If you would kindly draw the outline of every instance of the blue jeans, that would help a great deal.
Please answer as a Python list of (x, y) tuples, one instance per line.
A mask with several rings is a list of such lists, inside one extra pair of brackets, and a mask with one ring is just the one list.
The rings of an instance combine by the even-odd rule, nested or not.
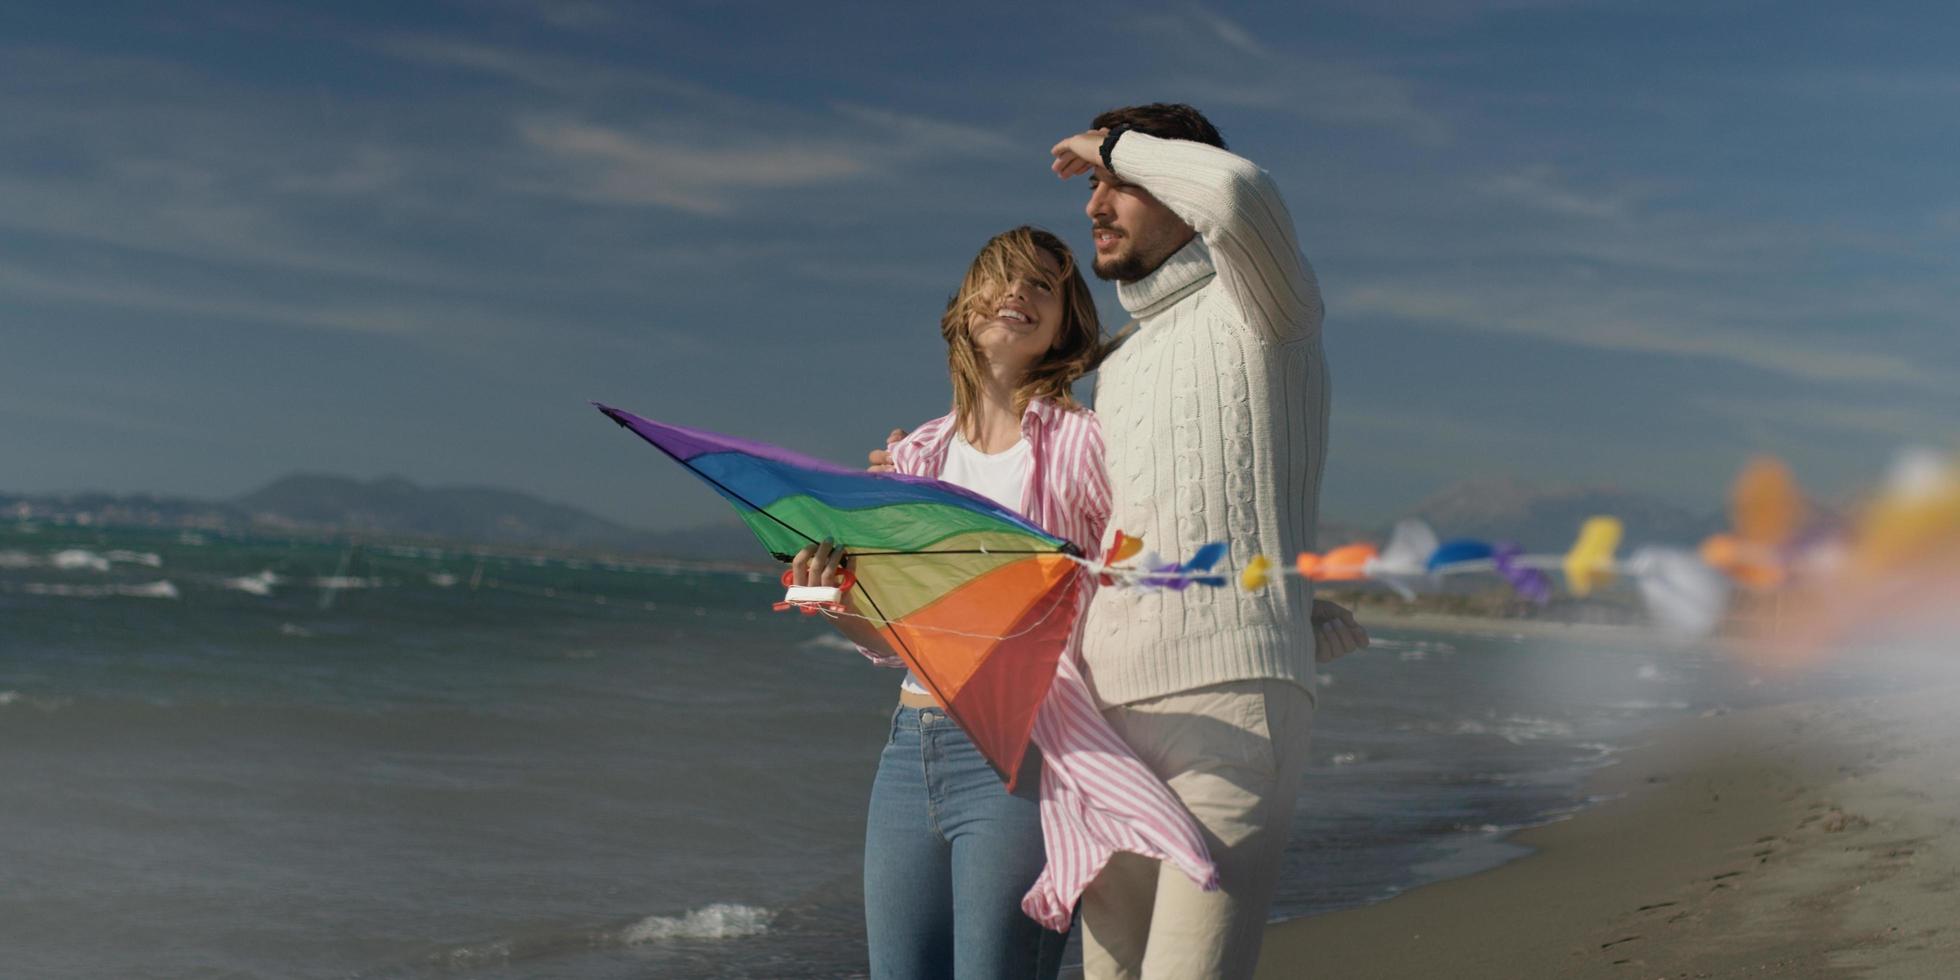
[(1018, 780), (1018, 791), (1011, 795), (968, 737), (941, 709), (900, 707), (895, 714), (873, 787), (867, 824), (864, 870), (865, 909), (871, 980), (1052, 980), (1057, 974), (1067, 935), (1046, 930), (1020, 910), (1020, 902), (1046, 864), (1038, 810), (1039, 759), (1033, 746)]

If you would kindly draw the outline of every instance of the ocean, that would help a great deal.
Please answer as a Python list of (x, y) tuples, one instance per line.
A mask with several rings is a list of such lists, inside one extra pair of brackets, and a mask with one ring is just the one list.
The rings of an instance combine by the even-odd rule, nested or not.
[[(860, 885), (863, 812), (899, 675), (869, 665), (816, 619), (768, 611), (781, 589), (768, 573), (216, 534), (0, 524), (0, 975), (27, 978), (844, 978), (864, 975)], [(1376, 647), (1324, 668), (1312, 757), (1274, 914), (1286, 918), (1369, 904), (1430, 881), (1485, 869), (1525, 853), (1507, 835), (1586, 807), (1585, 776), (1669, 723), (1703, 713), (1813, 696), (1867, 682), (1831, 671), (1772, 677), (1718, 652), (1598, 633), (1455, 635), (1373, 625)]]

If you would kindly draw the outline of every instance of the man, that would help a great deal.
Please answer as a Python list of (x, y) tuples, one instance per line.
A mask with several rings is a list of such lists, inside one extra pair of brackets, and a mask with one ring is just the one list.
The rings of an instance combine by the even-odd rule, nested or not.
[[(1291, 556), (1313, 547), (1330, 394), (1320, 335), (1323, 309), (1315, 277), (1300, 251), (1286, 207), (1267, 173), (1228, 151), (1215, 126), (1190, 106), (1155, 104), (1105, 111), (1087, 131), (1054, 145), (1052, 169), (1063, 179), (1088, 175), (1096, 275), (1117, 281), (1119, 298), (1138, 326), (1100, 368), (1095, 394), (1112, 480), (1111, 528), (1142, 537), (1148, 547), (1169, 556), (1188, 555), (1210, 540), (1228, 541), (1235, 556)], [(1204, 828), (1221, 876), (1218, 892), (1201, 892), (1174, 870), (1131, 854), (1118, 854), (1085, 893), (1081, 910), (1087, 971), (1091, 977), (1251, 977), (1300, 789), (1316, 702), (1313, 609), (1308, 584), (1291, 578), (1283, 589), (1099, 590), (1088, 611), (1082, 653), (1092, 684), (1117, 730), (1179, 796)], [(1329, 606), (1320, 652), (1328, 658), (1367, 643), (1344, 609)]]
[[(1322, 307), (1315, 277), (1300, 252), (1288, 212), (1268, 174), (1229, 151), (1213, 125), (1190, 106), (1155, 104), (1105, 111), (1083, 132), (1054, 145), (1052, 170), (1063, 179), (1088, 175), (1096, 275), (1112, 280), (1136, 327), (1101, 365), (1095, 392), (1112, 484), (1111, 530), (1142, 537), (1148, 548), (1174, 558), (1223, 540), (1240, 561), (1258, 553), (1285, 559), (1313, 547), (1330, 393), (1320, 339)], [(1338, 605), (1313, 603), (1307, 583), (1292, 579), (1261, 591), (1101, 589), (1090, 602), (1082, 658), (1107, 718), (1199, 820), (1220, 873), (1220, 889), (1203, 893), (1175, 869), (1127, 852), (1116, 854), (1082, 898), (1085, 966), (1089, 978), (1236, 978), (1252, 976), (1298, 795), (1315, 707), (1315, 649), (1326, 660), (1367, 644), (1366, 635)]]

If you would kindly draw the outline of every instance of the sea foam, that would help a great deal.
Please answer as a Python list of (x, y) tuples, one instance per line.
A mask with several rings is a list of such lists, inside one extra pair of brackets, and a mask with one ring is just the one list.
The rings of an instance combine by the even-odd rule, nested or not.
[(321, 588), (339, 590), (379, 588), (385, 584), (383, 580), (377, 577), (337, 576), (327, 576), (313, 579), (310, 584)]
[(619, 938), (628, 945), (682, 939), (723, 939), (749, 937), (765, 933), (775, 916), (772, 910), (733, 903), (716, 903), (677, 917), (652, 916), (626, 927)]
[(835, 651), (855, 653), (859, 649), (857, 645), (844, 637), (831, 633), (826, 633), (811, 638), (798, 644), (800, 648), (808, 650), (825, 651)]
[(224, 588), (260, 596), (269, 596), (274, 586), (278, 585), (282, 580), (277, 574), (268, 569), (255, 575), (230, 578), (225, 579), (222, 584)]
[(52, 553), (49, 557), (49, 566), (61, 570), (71, 571), (82, 570), (107, 572), (111, 563), (106, 557), (85, 549), (66, 549)]
[(74, 598), (100, 598), (117, 596), (138, 598), (177, 599), (181, 597), (176, 586), (168, 580), (137, 584), (87, 586), (50, 583), (26, 583), (20, 588), (29, 594)]

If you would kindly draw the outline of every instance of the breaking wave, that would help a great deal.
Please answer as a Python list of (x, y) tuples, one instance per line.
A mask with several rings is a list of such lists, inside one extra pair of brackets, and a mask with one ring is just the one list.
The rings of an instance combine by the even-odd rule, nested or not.
[(776, 914), (768, 909), (732, 903), (716, 903), (678, 917), (650, 916), (621, 931), (620, 940), (629, 945), (680, 939), (721, 939), (740, 938), (764, 934)]
[(811, 638), (798, 644), (799, 649), (815, 651), (836, 651), (852, 653), (858, 652), (858, 646), (841, 636), (830, 633), (826, 633)]
[(446, 969), (479, 969), (486, 966), (505, 966), (600, 948), (618, 948), (670, 942), (739, 939), (765, 934), (778, 913), (769, 909), (735, 903), (716, 903), (676, 916), (651, 916), (632, 922), (594, 930), (549, 931), (487, 940), (443, 949), (428, 956), (428, 962)]
[(168, 580), (159, 580), (155, 582), (136, 584), (90, 585), (74, 585), (51, 583), (25, 583), (20, 590), (29, 594), (71, 598), (93, 598), (116, 597), (147, 598), (176, 600), (181, 596), (176, 586)]

